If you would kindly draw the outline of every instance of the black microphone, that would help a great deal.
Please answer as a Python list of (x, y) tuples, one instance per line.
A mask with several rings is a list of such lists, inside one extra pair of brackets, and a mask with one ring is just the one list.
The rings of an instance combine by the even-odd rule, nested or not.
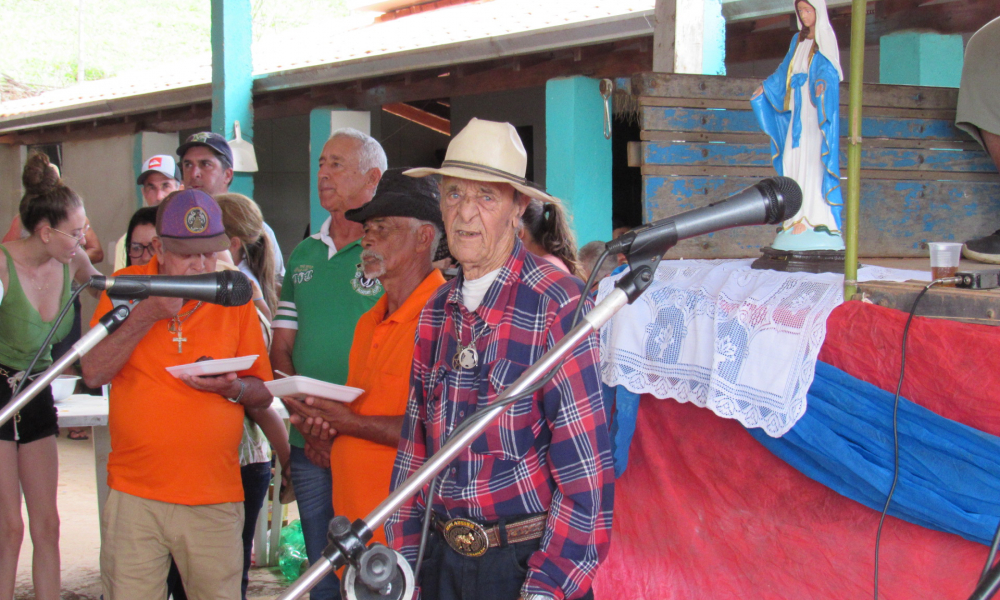
[(632, 249), (662, 248), (658, 253), (662, 254), (680, 240), (737, 226), (769, 224), (777, 224), (795, 215), (801, 207), (802, 195), (799, 185), (792, 179), (780, 176), (766, 179), (723, 200), (636, 228), (607, 243), (606, 248), (609, 254), (628, 253)]
[(162, 296), (197, 300), (225, 306), (242, 306), (251, 300), (253, 291), (250, 281), (242, 272), (227, 270), (188, 276), (147, 275), (91, 276), (90, 285), (99, 290), (105, 290), (110, 298), (121, 299), (144, 299), (150, 296)]

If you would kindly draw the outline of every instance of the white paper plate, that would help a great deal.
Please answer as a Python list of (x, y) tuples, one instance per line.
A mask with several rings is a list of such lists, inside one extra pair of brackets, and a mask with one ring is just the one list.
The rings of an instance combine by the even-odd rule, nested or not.
[(253, 365), (259, 355), (249, 355), (247, 356), (224, 359), (210, 360), (168, 367), (165, 369), (175, 377), (182, 375), (201, 376), (208, 376), (247, 370)]
[(275, 380), (263, 382), (268, 389), (275, 397), (294, 397), (313, 396), (347, 403), (351, 402), (364, 392), (362, 389), (334, 384), (304, 376), (297, 375)]

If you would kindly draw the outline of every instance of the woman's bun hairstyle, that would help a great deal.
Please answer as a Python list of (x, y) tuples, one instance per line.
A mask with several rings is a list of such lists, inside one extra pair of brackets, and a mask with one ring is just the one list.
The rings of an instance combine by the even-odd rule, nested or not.
[(19, 211), (22, 227), (32, 234), (40, 223), (45, 220), (49, 226), (55, 227), (67, 218), (70, 209), (82, 206), (82, 199), (62, 182), (57, 169), (43, 152), (34, 152), (27, 160), (22, 175), (22, 183), (25, 189), (25, 193), (20, 202)]
[(46, 195), (55, 190), (61, 183), (60, 176), (45, 153), (35, 152), (28, 159), (25, 165), (22, 176), (22, 182), (27, 195), (37, 196)]

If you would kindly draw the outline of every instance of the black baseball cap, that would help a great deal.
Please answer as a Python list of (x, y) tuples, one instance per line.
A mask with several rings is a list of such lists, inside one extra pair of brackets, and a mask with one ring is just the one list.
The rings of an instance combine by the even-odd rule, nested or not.
[(209, 148), (218, 155), (225, 158), (231, 168), (234, 162), (232, 151), (228, 143), (222, 135), (214, 132), (200, 132), (190, 135), (184, 143), (177, 148), (177, 154), (179, 158), (183, 159), (184, 155), (191, 147), (198, 146), (204, 146)]
[(387, 169), (382, 176), (372, 200), (359, 208), (346, 211), (344, 215), (349, 220), (360, 223), (374, 218), (395, 216), (410, 217), (435, 223), (443, 232), (444, 228), (440, 204), (440, 194), (438, 185), (434, 177), (416, 178), (402, 175), (407, 168)]

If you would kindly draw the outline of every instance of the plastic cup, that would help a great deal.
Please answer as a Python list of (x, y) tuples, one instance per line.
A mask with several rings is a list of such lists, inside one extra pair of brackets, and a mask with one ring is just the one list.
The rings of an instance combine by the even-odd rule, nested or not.
[[(958, 269), (963, 243), (945, 242), (934, 242), (928, 244), (930, 251), (930, 259), (932, 275), (932, 280), (955, 276)], [(956, 284), (948, 284), (947, 285), (953, 286)]]

